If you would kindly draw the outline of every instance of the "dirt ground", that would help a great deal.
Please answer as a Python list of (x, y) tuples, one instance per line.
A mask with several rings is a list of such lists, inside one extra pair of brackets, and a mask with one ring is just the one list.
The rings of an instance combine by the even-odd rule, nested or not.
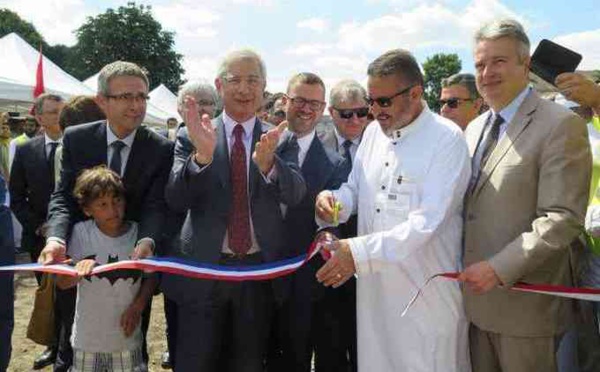
[[(45, 349), (46, 347), (38, 345), (26, 338), (26, 331), (32, 309), (35, 290), (37, 286), (35, 279), (32, 273), (17, 273), (15, 276), (15, 327), (13, 332), (12, 343), (13, 349), (12, 356), (8, 371), (14, 372), (31, 371), (35, 357)], [(149, 333), (148, 351), (150, 356), (149, 367), (149, 371), (163, 371), (160, 365), (160, 360), (163, 352), (166, 348), (165, 325), (162, 294), (154, 297), (152, 311), (151, 322)], [(41, 371), (45, 372), (52, 371), (52, 367), (47, 367)]]

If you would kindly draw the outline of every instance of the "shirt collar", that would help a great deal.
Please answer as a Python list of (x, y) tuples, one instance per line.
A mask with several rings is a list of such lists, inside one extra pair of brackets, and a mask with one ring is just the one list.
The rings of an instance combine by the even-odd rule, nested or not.
[(51, 143), (61, 143), (61, 139), (57, 140), (54, 140), (49, 137), (46, 133), (44, 133), (45, 143), (46, 146)]
[(425, 122), (430, 118), (431, 112), (425, 104), (420, 114), (410, 123), (402, 128), (396, 129), (391, 133), (389, 137), (390, 137), (391, 141), (396, 141), (403, 137), (405, 137), (418, 130), (423, 124)]
[(226, 111), (223, 111), (223, 115), (222, 119), (224, 124), (226, 133), (228, 138), (232, 136), (234, 127), (238, 124), (241, 124), (244, 128), (244, 132), (245, 130), (244, 136), (246, 139), (251, 137), (253, 134), (254, 126), (256, 121), (256, 117), (254, 116), (247, 120), (241, 123), (237, 122), (227, 115)]
[[(340, 134), (337, 128), (334, 124), (334, 131), (337, 139), (338, 147), (343, 145), (343, 144), (347, 139)], [(354, 140), (350, 140), (354, 145), (358, 146), (360, 143), (360, 141), (362, 134), (353, 139)]]
[(107, 121), (106, 125), (107, 129), (107, 145), (109, 146), (114, 142), (118, 140), (122, 141), (127, 147), (131, 148), (137, 131), (137, 128), (131, 133), (129, 135), (122, 139), (119, 138), (115, 135)]
[(519, 108), (531, 90), (532, 89), (528, 86), (523, 90), (505, 107), (497, 113), (491, 110), (494, 115), (498, 114), (504, 119), (504, 123), (510, 123), (516, 114)]
[(314, 129), (310, 133), (300, 138), (297, 138), (297, 142), (300, 150), (302, 152), (307, 152), (315, 136), (316, 132)]

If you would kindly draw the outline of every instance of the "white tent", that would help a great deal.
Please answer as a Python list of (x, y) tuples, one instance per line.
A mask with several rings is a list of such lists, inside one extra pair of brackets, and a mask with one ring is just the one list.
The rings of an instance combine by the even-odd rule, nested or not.
[[(0, 106), (17, 111), (27, 111), (33, 101), (33, 90), (36, 83), (36, 74), (39, 57), (39, 51), (35, 49), (14, 32), (0, 38)], [(45, 92), (57, 94), (67, 99), (76, 95), (96, 95), (96, 90), (89, 87), (67, 73), (43, 55), (43, 73)], [(149, 104), (144, 123), (157, 126), (164, 126), (171, 115)]]
[(179, 122), (183, 120), (178, 113), (177, 108), (177, 96), (173, 93), (165, 86), (165, 85), (161, 84), (149, 93), (150, 99), (151, 104), (168, 113), (171, 117), (175, 117)]
[[(33, 101), (33, 90), (36, 83), (36, 74), (40, 52), (32, 47), (14, 32), (0, 38), (0, 102), (4, 105), (17, 105), (22, 106)], [(58, 94), (66, 98), (76, 95), (91, 95), (95, 93), (75, 78), (64, 71), (47, 58), (43, 56), (43, 71), (45, 92)]]
[[(155, 105), (152, 99), (152, 93), (150, 93), (150, 99), (148, 103), (147, 108), (146, 116), (143, 123), (149, 124), (153, 126), (165, 127), (168, 118), (175, 116), (170, 113), (171, 112), (165, 110), (160, 106)], [(84, 80), (83, 83), (84, 85), (95, 92), (97, 91), (98, 80), (99, 72)]]

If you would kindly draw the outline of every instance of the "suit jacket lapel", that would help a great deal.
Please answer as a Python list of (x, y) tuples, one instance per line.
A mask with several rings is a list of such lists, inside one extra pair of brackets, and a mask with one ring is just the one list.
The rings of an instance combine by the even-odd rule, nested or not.
[(249, 167), (249, 180), (248, 178), (249, 186), (249, 197), (253, 197), (252, 196), (257, 186), (257, 182), (260, 176), (260, 171), (258, 167), (252, 159), (252, 155), (254, 151), (255, 145), (260, 139), (260, 138), (263, 133), (261, 120), (256, 119), (253, 132), (250, 152)]
[(215, 150), (213, 162), (215, 163), (215, 167), (222, 185), (225, 187), (230, 187), (230, 167), (229, 150), (226, 137), (226, 133), (224, 123), (221, 116), (214, 120), (215, 125), (215, 129), (217, 137), (217, 142)]
[(506, 132), (492, 152), (487, 162), (481, 170), (481, 175), (473, 194), (477, 194), (489, 179), (491, 175), (497, 167), (499, 162), (503, 159), (509, 150), (514, 144), (518, 138), (532, 121), (532, 115), (537, 107), (540, 98), (532, 91), (528, 95), (519, 108), (517, 112), (507, 127)]
[(320, 188), (320, 183), (326, 181), (326, 177), (325, 173), (327, 169), (322, 162), (327, 161), (327, 156), (320, 141), (315, 136), (308, 150), (301, 168), (302, 174), (305, 178), (307, 186), (310, 190)]
[(131, 183), (138, 178), (137, 176), (144, 168), (144, 154), (146, 147), (145, 143), (148, 136), (147, 130), (143, 127), (139, 127), (134, 138), (129, 154), (126, 165), (123, 177), (127, 184)]
[(104, 164), (108, 166), (107, 143), (107, 129), (108, 123), (104, 122), (99, 124), (94, 134), (94, 139), (98, 146), (91, 146), (91, 151), (93, 151), (94, 161), (95, 164)]

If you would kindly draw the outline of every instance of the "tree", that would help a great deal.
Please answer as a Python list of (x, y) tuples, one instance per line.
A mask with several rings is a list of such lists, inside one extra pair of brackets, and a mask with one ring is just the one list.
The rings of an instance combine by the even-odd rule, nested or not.
[(441, 80), (457, 73), (461, 70), (462, 64), (460, 59), (457, 54), (446, 54), (440, 53), (434, 55), (426, 60), (423, 64), (425, 91), (424, 96), (431, 110), (438, 112), (440, 108), (439, 101), (441, 90)]
[(149, 76), (151, 89), (162, 83), (175, 92), (182, 83), (181, 76), (184, 71), (181, 65), (182, 55), (174, 52), (174, 33), (162, 30), (162, 25), (153, 18), (150, 6), (140, 5), (131, 2), (114, 10), (110, 8), (104, 13), (94, 17), (88, 17), (85, 23), (76, 30), (77, 43), (72, 49), (67, 62), (68, 70), (76, 77), (82, 80), (97, 73), (106, 64), (119, 60), (134, 62), (147, 70)]
[(42, 36), (31, 23), (25, 21), (16, 13), (8, 9), (0, 9), (0, 37), (3, 37), (8, 34), (15, 32), (36, 49), (41, 45), (45, 49), (48, 45)]

